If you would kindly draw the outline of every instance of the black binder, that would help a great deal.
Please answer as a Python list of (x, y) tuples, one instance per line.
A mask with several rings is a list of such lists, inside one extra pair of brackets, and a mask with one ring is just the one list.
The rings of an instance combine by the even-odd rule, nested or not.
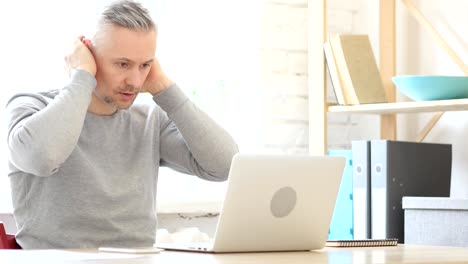
[(402, 208), (402, 196), (415, 196), (446, 197), (450, 196), (450, 191), (452, 156), (452, 146), (448, 144), (424, 143), (397, 141), (379, 140), (371, 140), (371, 233), (373, 239), (398, 238), (399, 243), (404, 243), (404, 212)]

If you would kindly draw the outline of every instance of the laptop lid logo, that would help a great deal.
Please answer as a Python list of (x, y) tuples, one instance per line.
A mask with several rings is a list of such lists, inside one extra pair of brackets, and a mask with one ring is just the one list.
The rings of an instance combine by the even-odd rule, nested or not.
[(272, 215), (278, 218), (283, 218), (290, 214), (296, 205), (297, 197), (296, 191), (291, 187), (287, 186), (279, 189), (274, 194), (271, 200), (270, 208)]

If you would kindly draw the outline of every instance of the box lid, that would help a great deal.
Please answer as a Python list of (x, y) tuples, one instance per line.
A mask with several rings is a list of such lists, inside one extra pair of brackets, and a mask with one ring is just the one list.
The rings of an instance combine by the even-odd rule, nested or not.
[(403, 197), (402, 201), (402, 205), (403, 209), (431, 209), (452, 210), (468, 210), (468, 199), (457, 198), (443, 197)]

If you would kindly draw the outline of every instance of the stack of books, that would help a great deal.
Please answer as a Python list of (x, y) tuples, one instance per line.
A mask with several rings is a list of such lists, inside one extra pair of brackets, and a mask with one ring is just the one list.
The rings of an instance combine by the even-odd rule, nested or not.
[(324, 51), (328, 70), (333, 87), (338, 103), (342, 105), (351, 105), (388, 102), (378, 67), (377, 66), (368, 35), (351, 35), (339, 34), (328, 38), (324, 45)]

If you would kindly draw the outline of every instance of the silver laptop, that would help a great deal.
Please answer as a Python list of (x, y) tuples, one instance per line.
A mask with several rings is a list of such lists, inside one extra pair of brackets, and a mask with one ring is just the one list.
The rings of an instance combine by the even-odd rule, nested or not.
[(315, 156), (247, 155), (237, 154), (233, 159), (229, 176), (227, 191), (220, 214), (214, 237), (213, 243), (202, 243), (184, 244), (172, 243), (156, 244), (157, 247), (166, 249), (211, 252), (250, 252), (273, 251), (298, 251), (319, 249), (324, 247), (328, 237), (328, 232), (345, 164), (345, 157)]

